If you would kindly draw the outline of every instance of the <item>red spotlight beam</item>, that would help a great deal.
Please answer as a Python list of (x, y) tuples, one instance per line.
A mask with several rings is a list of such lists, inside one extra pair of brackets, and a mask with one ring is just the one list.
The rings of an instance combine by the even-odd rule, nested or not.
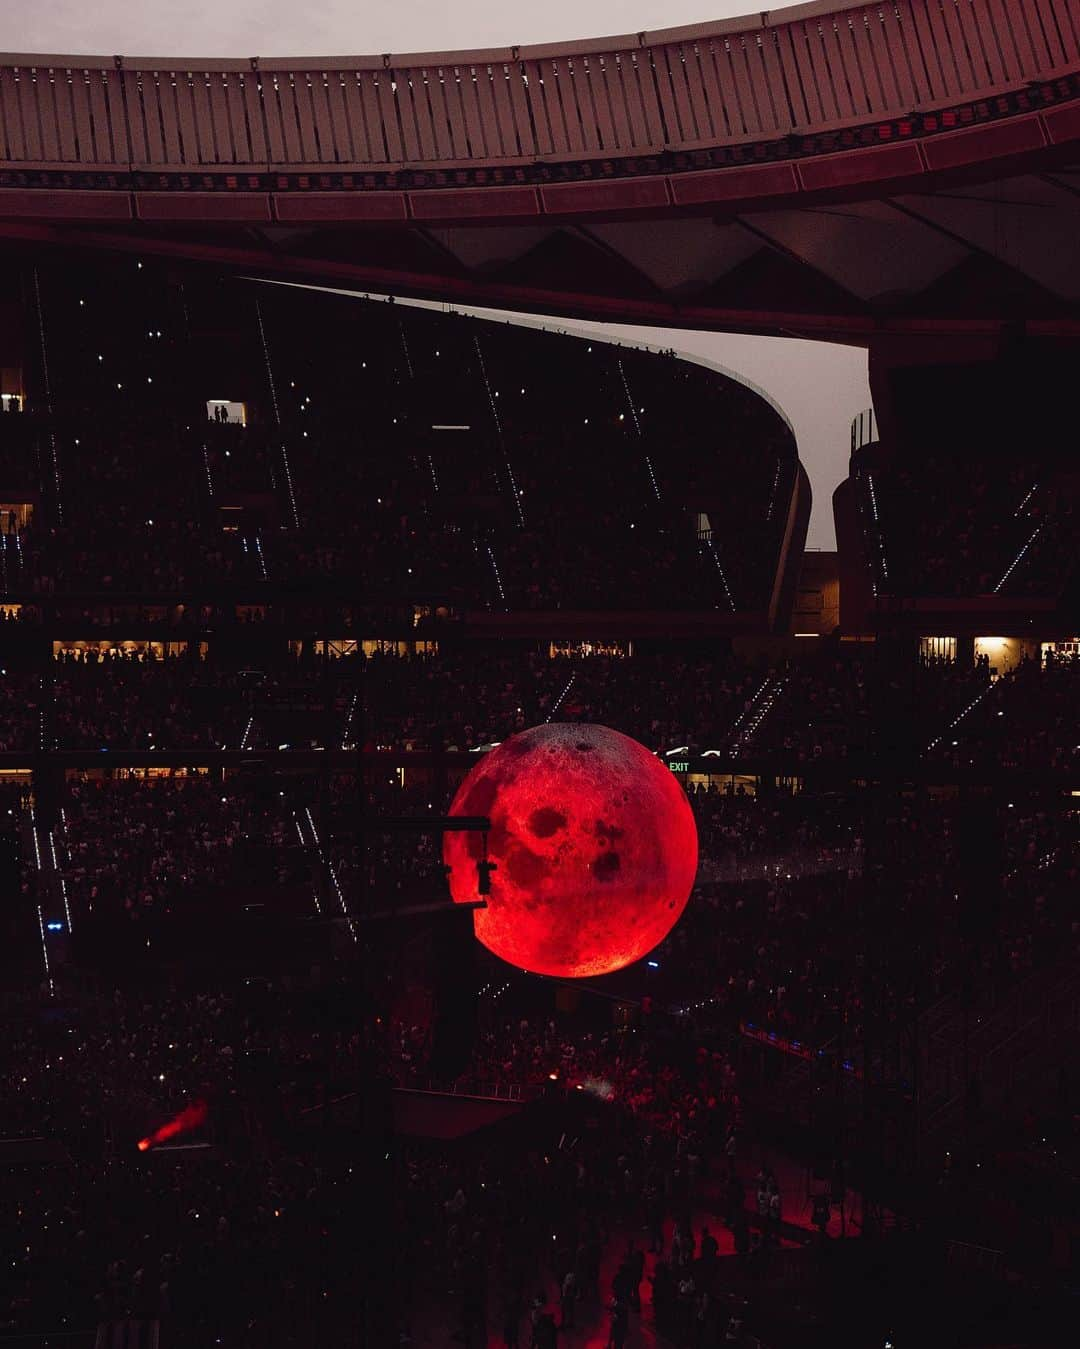
[(201, 1100), (192, 1103), (181, 1111), (172, 1119), (161, 1126), (150, 1135), (140, 1140), (137, 1145), (139, 1151), (146, 1152), (156, 1145), (184, 1133), (190, 1132), (205, 1123), (208, 1115), (207, 1104)]

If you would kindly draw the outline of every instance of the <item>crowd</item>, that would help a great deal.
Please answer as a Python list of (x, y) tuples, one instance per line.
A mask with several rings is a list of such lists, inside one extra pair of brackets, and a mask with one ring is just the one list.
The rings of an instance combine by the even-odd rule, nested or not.
[[(160, 989), (62, 999), (44, 1009), (33, 994), (7, 995), (3, 1078), (10, 1130), (49, 1139), (51, 1158), (24, 1158), (8, 1172), (9, 1202), (4, 1208), (5, 1248), (15, 1256), (0, 1280), (0, 1323), (6, 1333), (70, 1332), (121, 1318), (159, 1319), (192, 1344), (296, 1344), (313, 1334), (350, 1335), (362, 1290), (356, 1279), (373, 1275), (374, 1242), (355, 1243), (356, 1206), (371, 1202), (372, 1168), (352, 1148), (339, 1156), (305, 1132), (306, 1101), (325, 1099), (335, 1082), (374, 1084), (366, 1017), (336, 1029), (303, 998), (278, 990), (211, 993)], [(722, 1196), (723, 1218), (743, 1256), (779, 1243), (780, 1198), (773, 1178), (762, 1175), (751, 1185), (739, 1151), (744, 1121), (734, 1071), (726, 1056), (642, 1032), (579, 1032), (568, 1026), (491, 1016), (482, 1034), (478, 1053), (523, 1075), (555, 1065), (574, 1081), (586, 1073), (610, 1087), (606, 1100), (583, 1093), (572, 1139), (561, 1108), (530, 1137), (493, 1138), (481, 1156), (400, 1139), (387, 1155), (387, 1207), (376, 1230), (394, 1233), (395, 1259), (378, 1261), (396, 1329), (464, 1334), (466, 1344), (487, 1345), (486, 1326), (505, 1328), (507, 1344), (542, 1345), (548, 1329), (609, 1306), (613, 1336), (650, 1300), (660, 1328), (686, 1348), (717, 1345), (729, 1327), (727, 1290), (709, 1234), (698, 1227), (705, 1192)], [(206, 1119), (181, 1140), (195, 1151), (139, 1153), (135, 1140), (194, 1100), (206, 1104)], [(521, 1147), (535, 1151), (535, 1166), (520, 1165)], [(270, 1056), (271, 1076), (264, 1081), (257, 1064)], [(648, 1251), (653, 1292), (643, 1278)]]
[(1027, 659), (994, 684), (972, 677), (973, 696), (959, 706), (965, 709), (978, 693), (985, 693), (972, 710), (935, 745), (934, 752), (955, 766), (996, 767), (1027, 773), (1070, 773), (1080, 765), (1075, 708), (1080, 697), (1080, 659), (1056, 659), (1051, 656), (1044, 664)]
[(311, 911), (310, 866), (297, 851), (295, 815), (301, 804), (292, 792), (240, 775), (224, 783), (216, 775), (196, 773), (161, 778), (78, 776), (65, 784), (55, 831), (59, 849), (57, 864), (65, 877), (74, 933), (97, 921), (111, 927), (122, 917), (150, 932), (153, 924), (190, 923), (217, 912), (220, 919), (252, 902), (295, 903), (297, 913)]
[[(962, 857), (972, 838), (961, 800), (935, 789), (885, 801), (854, 785), (810, 779), (797, 791), (801, 763), (875, 748), (865, 728), (927, 746), (930, 766), (1067, 769), (1076, 763), (1071, 731), (1077, 676), (1075, 661), (1026, 662), (994, 683), (983, 665), (965, 673), (948, 663), (915, 667), (903, 679), (854, 659), (759, 671), (718, 659), (642, 655), (552, 659), (526, 647), (506, 653), (453, 649), (405, 658), (385, 655), (238, 674), (188, 660), (61, 660), (49, 688), (35, 675), (13, 673), (4, 684), (12, 748), (32, 748), (43, 733), (63, 748), (270, 748), (363, 743), (367, 748), (472, 749), (554, 716), (604, 721), (655, 747), (690, 754), (733, 744), (732, 735), (696, 727), (736, 727), (765, 681), (781, 683), (781, 696), (745, 753), (783, 753), (795, 780), (753, 791), (722, 774), (688, 784), (700, 835), (699, 897), (659, 953), (655, 989), (666, 1001), (732, 1022), (754, 1021), (810, 1042), (857, 1036), (867, 994), (865, 973), (851, 964), (868, 864), (900, 930), (924, 933), (896, 987), (877, 985), (875, 1013), (896, 1017), (957, 985), (968, 933), (959, 896)], [(156, 937), (155, 924), (254, 902), (268, 885), (282, 913), (359, 913), (374, 895), (390, 911), (442, 891), (441, 841), (433, 829), (402, 850), (400, 834), (359, 827), (363, 812), (422, 815), (445, 812), (463, 769), (454, 755), (405, 769), (375, 757), (361, 796), (355, 776), (212, 772), (170, 777), (83, 775), (64, 785), (55, 818), (39, 800), (55, 835), (75, 927), (89, 914), (129, 920)], [(996, 938), (978, 952), (989, 977), (1020, 976), (1075, 941), (1066, 898), (1076, 873), (1075, 821), (1060, 798), (1018, 780), (1010, 800), (994, 798), (984, 824), (1000, 842), (1003, 886), (991, 899)], [(982, 699), (946, 740), (911, 730), (904, 709), (938, 724), (954, 706), (967, 707), (975, 692)], [(881, 714), (882, 698), (898, 710), (891, 726)]]
[(40, 733), (39, 706), (41, 702), (42, 680), (39, 674), (21, 670), (5, 669), (0, 672), (0, 751), (31, 751), (37, 747)]
[(52, 741), (56, 749), (120, 749), (143, 750), (201, 748), (213, 750), (239, 747), (248, 714), (245, 705), (248, 682), (242, 674), (214, 672), (204, 680), (202, 670), (188, 659), (172, 658), (152, 662), (120, 655), (95, 663), (80, 661), (63, 662), (52, 684)]
[[(861, 1041), (865, 1019), (899, 1025), (971, 980), (1000, 987), (1053, 964), (1077, 948), (1080, 932), (1070, 900), (1080, 865), (1074, 812), (1052, 797), (994, 802), (971, 823), (967, 801), (924, 793), (869, 799), (858, 792), (749, 795), (735, 791), (690, 791), (699, 830), (700, 862), (695, 896), (679, 924), (655, 951), (647, 985), (654, 1003), (728, 1034), (748, 1022), (817, 1048), (842, 1038), (852, 1051)], [(366, 858), (374, 894), (418, 896), (441, 884), (441, 860), (434, 835), (417, 842), (407, 868), (393, 862), (401, 844), (391, 835), (370, 841)], [(431, 1083), (430, 1043), (421, 1024), (406, 1034), (410, 1081)], [(1002, 840), (988, 879), (969, 874), (973, 830)], [(488, 1081), (539, 1082), (516, 1058), (502, 1069), (486, 1054), (481, 1057)], [(868, 924), (888, 935), (888, 955), (869, 968), (860, 956)], [(418, 815), (431, 808), (430, 789), (398, 793), (384, 799)], [(350, 896), (361, 875), (346, 855), (338, 868)], [(495, 965), (486, 976), (493, 987), (502, 983)]]
[[(404, 1330), (438, 1309), (478, 1345), (479, 1324), (504, 1327), (507, 1343), (543, 1345), (552, 1328), (603, 1308), (617, 1345), (641, 1302), (674, 1343), (705, 1349), (763, 1313), (732, 1302), (732, 1270), (711, 1245), (719, 1237), (754, 1268), (780, 1239), (782, 1197), (765, 1176), (752, 1186), (744, 1162), (744, 1088), (733, 1038), (749, 1022), (807, 1044), (858, 1043), (865, 1017), (904, 1019), (969, 978), (972, 951), (988, 979), (1013, 979), (1044, 967), (1078, 939), (1072, 904), (1078, 866), (1074, 817), (1051, 798), (996, 801), (981, 827), (1002, 837), (997, 907), (974, 939), (963, 905), (963, 802), (926, 795), (888, 797), (878, 810), (864, 793), (750, 792), (691, 788), (704, 860), (699, 885), (683, 920), (654, 954), (644, 1019), (636, 1026), (583, 1025), (535, 1008), (495, 962), (480, 964), (480, 1033), (456, 1088), (540, 1093), (545, 1086), (610, 1107), (609, 1124), (559, 1148), (558, 1137), (457, 1154), (410, 1142), (395, 1151), (392, 1223), (401, 1245), (387, 1292)], [(372, 1016), (293, 1017), (287, 998), (258, 1013), (236, 993), (121, 992), (55, 1017), (32, 994), (10, 1000), (5, 1068), (10, 1130), (60, 1139), (73, 1161), (45, 1173), (31, 1162), (13, 1171), (8, 1247), (21, 1253), (4, 1279), (4, 1326), (10, 1331), (85, 1325), (130, 1312), (188, 1326), (194, 1336), (232, 1332), (236, 1343), (290, 1343), (349, 1314), (347, 1286), (357, 1272), (345, 1250), (352, 1207), (361, 1200), (347, 1166), (284, 1147), (269, 1125), (276, 1110), (293, 1117), (371, 1070), (406, 1086), (431, 1086), (432, 1004), (422, 998), (427, 956), (401, 937), (375, 944)], [(438, 836), (355, 835), (358, 794), (355, 778), (247, 784), (235, 777), (87, 778), (65, 787), (56, 839), (76, 932), (118, 912), (153, 939), (152, 960), (169, 914), (196, 910), (206, 931), (221, 930), (224, 911), (271, 889), (301, 910), (333, 894), (324, 861), (310, 845), (316, 827), (346, 906), (358, 913), (366, 874), (375, 894), (430, 892), (441, 876)], [(130, 1131), (146, 1131), (191, 1099), (210, 1099), (221, 1151), (201, 1162), (173, 1153), (138, 1161)], [(434, 783), (370, 783), (368, 804), (386, 814), (442, 809)], [(888, 915), (897, 950), (869, 979), (859, 960), (864, 906)], [(272, 1110), (244, 1075), (253, 1059), (275, 1065)], [(240, 1269), (278, 1271), (272, 1294), (259, 1294)], [(59, 1296), (46, 1296), (57, 1261), (78, 1269)], [(701, 1231), (703, 1206), (718, 1214), (715, 1235)], [(732, 879), (731, 860), (760, 871)], [(536, 1149), (533, 1164), (521, 1165), (521, 1147)]]
[(371, 752), (473, 752), (547, 720), (580, 720), (609, 725), (671, 759), (715, 758), (717, 772), (732, 764), (770, 764), (789, 776), (817, 767), (842, 772), (875, 756), (937, 772), (997, 767), (1021, 774), (1041, 768), (1062, 775), (1077, 764), (1073, 719), (1080, 663), (1071, 659), (1026, 660), (998, 677), (985, 656), (970, 666), (951, 661), (918, 661), (884, 652), (869, 658), (827, 648), (801, 660), (738, 659), (727, 651), (643, 649), (631, 655), (553, 656), (548, 643), (459, 640), (420, 643), (411, 655), (392, 649), (325, 660), (309, 640), (292, 655), (283, 635), (249, 655), (223, 657), (216, 645), (203, 660), (189, 643), (163, 655), (149, 649), (61, 650), (51, 666), (0, 670), (0, 704), (6, 712), (0, 745), (7, 750), (242, 750), (263, 752), (359, 747)]
[(893, 595), (967, 596), (996, 594), (1056, 597), (1075, 568), (1074, 524), (1076, 512), (1075, 482), (1057, 444), (1049, 443), (1040, 451), (1029, 443), (1020, 454), (1012, 443), (1005, 454), (986, 453), (985, 442), (940, 447), (917, 442), (900, 455), (878, 462), (858, 465), (854, 474), (867, 558), (871, 560), (879, 593)]
[[(784, 1240), (786, 1195), (765, 1161), (751, 1180), (753, 1066), (746, 1032), (759, 1031), (881, 1083), (885, 1069), (859, 1049), (941, 1003), (1056, 974), (1077, 951), (1078, 815), (1060, 785), (1077, 766), (1078, 661), (1028, 659), (1009, 672), (823, 642), (805, 659), (742, 657), (724, 644), (611, 644), (604, 655), (415, 631), (329, 660), (310, 635), (328, 621), (320, 596), (340, 586), (331, 639), (368, 637), (352, 595), (381, 596), (406, 623), (443, 607), (534, 611), (591, 608), (766, 610), (798, 465), (791, 433), (765, 401), (728, 377), (628, 349), (398, 307), (173, 278), (142, 263), (104, 322), (113, 276), (45, 270), (37, 312), (53, 410), (3, 418), (0, 457), (17, 500), (0, 535), (0, 585), (42, 597), (3, 616), (13, 663), (0, 672), (0, 751), (34, 756), (34, 778), (3, 795), (11, 930), (29, 933), (27, 966), (5, 986), (0, 1078), (8, 1142), (0, 1335), (73, 1334), (122, 1318), (162, 1319), (186, 1345), (351, 1344), (382, 1301), (388, 1314), (372, 1345), (438, 1329), (480, 1349), (495, 1326), (509, 1348), (549, 1349), (577, 1318), (602, 1308), (617, 1349), (642, 1309), (679, 1349), (749, 1345), (769, 1319), (751, 1284)], [(475, 754), (530, 726), (562, 720), (609, 724), (679, 766), (699, 830), (700, 872), (685, 914), (647, 961), (576, 1000), (469, 945), (458, 967), (435, 907), (446, 894), (440, 831), (378, 817), (442, 817)], [(889, 468), (874, 487), (889, 567), (915, 591), (985, 589), (1029, 534), (1035, 542), (1014, 587), (1031, 588), (1061, 556), (1069, 499), (1026, 458), (921, 476)], [(518, 1122), (472, 1142), (390, 1137), (390, 1086), (533, 1101)], [(89, 649), (62, 639), (49, 662), (31, 616), (91, 627), (100, 611), (81, 594), (112, 591), (114, 624), (186, 633), (190, 644)], [(139, 751), (250, 751), (245, 762), (131, 765)], [(362, 750), (351, 770), (291, 771), (289, 750)], [(194, 1118), (187, 1152), (137, 1146), (176, 1117)], [(206, 392), (244, 395), (248, 426), (207, 415)], [(266, 615), (259, 597), (281, 586), (305, 635)], [(52, 752), (106, 750), (93, 768), (75, 768)], [(124, 598), (182, 591), (183, 606)]]
[[(83, 590), (163, 592), (227, 585), (362, 583), (369, 594), (453, 596), (466, 607), (497, 610), (607, 608), (762, 610), (768, 603), (797, 462), (790, 428), (756, 392), (712, 371), (611, 344), (593, 344), (519, 327), (314, 294), (175, 286), (165, 271), (146, 265), (132, 283), (122, 263), (120, 273), (75, 277), (60, 268), (42, 277), (40, 307), (52, 411), (33, 398), (20, 426), (0, 440), (0, 455), (31, 510), (0, 551), (4, 587), (53, 594)], [(243, 422), (222, 422), (198, 389), (206, 353), (218, 345), (248, 409)], [(701, 454), (700, 427), (712, 427), (716, 446)], [(738, 510), (731, 509), (733, 479), (740, 482)]]
[[(726, 1052), (704, 1046), (687, 1030), (663, 1031), (645, 1019), (638, 1027), (578, 1029), (564, 1018), (516, 1013), (494, 992), (480, 998), (482, 1022), (472, 1066), (459, 1089), (492, 1091), (492, 1084), (532, 1084), (554, 1111), (549, 1135), (532, 1133), (524, 1142), (535, 1162), (522, 1168), (519, 1137), (505, 1153), (495, 1137), (482, 1153), (433, 1153), (418, 1146), (409, 1152), (397, 1223), (406, 1233), (406, 1325), (418, 1335), (432, 1300), (444, 1312), (447, 1288), (454, 1290), (466, 1344), (489, 1343), (480, 1326), (498, 1326), (507, 1346), (546, 1346), (584, 1317), (595, 1322), (598, 1308), (609, 1318), (612, 1345), (625, 1345), (631, 1320), (649, 1303), (657, 1330), (684, 1349), (741, 1342), (745, 1303), (730, 1296), (781, 1241), (782, 1198), (775, 1176), (766, 1164), (751, 1181), (745, 1116), (735, 1067)], [(397, 1081), (415, 1081), (415, 1051), (396, 1024), (383, 1038), (380, 1051)], [(722, 1272), (710, 1221), (748, 1266)]]
[[(908, 1006), (934, 1000), (964, 976), (970, 935), (960, 895), (972, 829), (966, 798), (929, 792), (872, 797), (862, 788), (762, 791), (702, 782), (690, 785), (689, 798), (698, 823), (700, 855), (697, 894), (686, 916), (656, 954), (655, 995), (672, 1006), (695, 1007), (730, 1024), (753, 1020), (809, 1042), (825, 1043), (841, 1031), (855, 1039), (866, 995), (865, 974), (855, 963), (866, 903), (884, 910), (891, 929), (919, 934), (896, 987), (876, 986), (877, 1010), (899, 1018)], [(241, 775), (103, 779), (93, 775), (68, 783), (62, 799), (62, 827), (57, 831), (73, 913), (120, 912), (135, 920), (168, 917), (175, 907), (208, 911), (228, 897), (235, 908), (270, 883), (284, 908), (307, 914), (322, 901), (360, 913), (375, 895), (379, 911), (427, 901), (444, 886), (439, 831), (418, 831), (403, 849), (400, 833), (360, 823), (384, 815), (436, 816), (445, 810), (456, 779), (390, 773), (367, 781), (362, 797), (351, 773), (318, 778), (290, 775), (267, 783)], [(996, 799), (982, 807), (985, 828), (1000, 840), (1001, 887), (984, 897), (993, 938), (980, 945), (979, 959), (995, 978), (1036, 968), (1077, 938), (1067, 898), (1078, 868), (1074, 816), (1059, 798), (1022, 789), (1015, 800)]]
[[(129, 1319), (161, 1322), (190, 1345), (296, 1345), (328, 1337), (345, 1344), (358, 1318), (358, 1283), (371, 1250), (350, 1231), (372, 1176), (362, 1164), (290, 1144), (274, 1113), (275, 1081), (265, 1091), (250, 1063), (265, 1053), (270, 1037), (264, 1012), (242, 994), (157, 990), (39, 1000), (36, 996), (5, 996), (6, 1040), (2, 1063), (6, 1134), (47, 1138), (50, 1155), (5, 1157), (4, 1247), (9, 1256), (0, 1279), (0, 1333), (14, 1336), (91, 1333), (97, 1325)], [(208, 1124), (175, 1140), (190, 1150), (139, 1153), (135, 1142), (194, 1101), (207, 1104)], [(281, 1040), (303, 1038), (309, 1054), (316, 1039), (282, 1023)], [(274, 1016), (285, 1018), (287, 999), (281, 996)]]
[[(353, 1014), (338, 1021), (281, 988), (217, 993), (155, 989), (41, 1003), (36, 995), (7, 995), (3, 1082), (10, 1130), (49, 1138), (61, 1151), (10, 1167), (3, 1225), (12, 1260), (0, 1280), (0, 1323), (7, 1334), (74, 1331), (119, 1318), (158, 1319), (190, 1344), (295, 1345), (322, 1333), (351, 1343), (361, 1302), (378, 1268), (395, 1333), (422, 1341), (426, 1332), (484, 1347), (490, 1327), (509, 1346), (545, 1346), (578, 1323), (604, 1318), (618, 1347), (639, 1315), (681, 1349), (755, 1343), (776, 1312), (755, 1287), (786, 1235), (787, 1195), (753, 1143), (735, 1060), (693, 1028), (582, 1026), (485, 996), (470, 1085), (479, 1074), (550, 1086), (550, 1114), (529, 1115), (529, 1130), (489, 1133), (481, 1149), (399, 1138), (386, 1153), (385, 1208), (357, 1247), (356, 1213), (374, 1194), (352, 1143), (341, 1155), (303, 1130), (304, 1111), (344, 1089), (370, 1094), (382, 1071), (407, 1084), (414, 1082), (398, 1023)], [(139, 1154), (134, 1141), (193, 1101), (208, 1103), (208, 1122), (180, 1140), (196, 1150)], [(393, 1260), (375, 1249), (393, 1235)]]

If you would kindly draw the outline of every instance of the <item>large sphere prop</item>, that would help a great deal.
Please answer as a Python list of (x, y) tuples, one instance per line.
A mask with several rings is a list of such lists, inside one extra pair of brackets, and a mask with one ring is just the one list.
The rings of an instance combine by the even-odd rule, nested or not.
[[(698, 851), (695, 821), (683, 789), (662, 761), (630, 737), (600, 725), (547, 724), (514, 736), (486, 755), (465, 778), (451, 805), (450, 815), (489, 816), (488, 859), (494, 864), (486, 908), (475, 913), (475, 932), (480, 941), (503, 960), (536, 973), (566, 978), (607, 974), (645, 956), (668, 934), (686, 906), (696, 874)], [(444, 835), (444, 859), (454, 902), (476, 901), (483, 844), (480, 833), (461, 831)]]

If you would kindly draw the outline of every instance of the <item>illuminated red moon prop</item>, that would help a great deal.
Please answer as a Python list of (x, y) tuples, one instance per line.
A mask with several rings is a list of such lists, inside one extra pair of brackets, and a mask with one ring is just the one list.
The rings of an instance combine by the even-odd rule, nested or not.
[[(489, 816), (488, 859), (495, 864), (486, 908), (474, 913), (477, 939), (502, 959), (535, 973), (564, 977), (596, 976), (614, 971), (646, 955), (669, 933), (687, 904), (696, 874), (698, 853), (696, 824), (684, 791), (663, 762), (630, 737), (600, 725), (547, 724), (516, 735), (486, 755), (467, 776), (451, 804), (450, 815)], [(444, 857), (454, 902), (476, 901), (478, 894), (478, 863), (482, 858), (482, 835), (463, 831), (444, 835)]]

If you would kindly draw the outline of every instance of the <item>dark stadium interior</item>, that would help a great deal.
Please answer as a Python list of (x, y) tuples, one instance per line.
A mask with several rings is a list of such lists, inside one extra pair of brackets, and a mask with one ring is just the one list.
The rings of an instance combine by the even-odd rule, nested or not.
[[(754, 390), (669, 355), (148, 262), (22, 256), (6, 273), (2, 455), (3, 669), (7, 1219), (3, 1332), (19, 1344), (92, 1342), (96, 1326), (153, 1325), (165, 1344), (479, 1343), (517, 1314), (525, 1337), (541, 1294), (572, 1345), (640, 1301), (626, 1242), (650, 1243), (639, 1333), (674, 1345), (910, 1342), (921, 1315), (905, 1298), (913, 1282), (953, 1305), (936, 1343), (983, 1345), (995, 1324), (1030, 1344), (1065, 1307), (1078, 1146), (1075, 1099), (1078, 664), (1068, 414), (1037, 379), (1043, 352), (1026, 345), (959, 369), (953, 405), (934, 370), (900, 369), (854, 448), (838, 560), (802, 555), (809, 495), (789, 427)], [(648, 960), (577, 986), (516, 971), (474, 944), (468, 917), (447, 904), (437, 821), (476, 756), (520, 730), (555, 720), (611, 725), (658, 753), (685, 786), (698, 825), (701, 863), (690, 908)], [(927, 597), (954, 636), (928, 635), (913, 604)], [(135, 1144), (174, 1117), (190, 1124), (141, 1153)], [(1064, 379), (1072, 353), (1054, 346), (1045, 368)], [(1039, 532), (998, 591), (987, 583)], [(1033, 607), (985, 611), (994, 593)], [(1026, 400), (993, 402), (1007, 378)], [(852, 621), (844, 603), (872, 595)]]
[[(1042, 1349), (1071, 1342), (1080, 1272), (1080, 561), (1076, 435), (1080, 30), (1067, 0), (901, 0), (886, 10), (843, 4), (658, 34), (479, 59), (466, 79), (440, 56), (146, 69), (132, 58), (0, 58), (0, 981), (7, 1034), (0, 1060), (0, 1349), (290, 1349), (295, 1346), (552, 1349)], [(502, 885), (494, 817), (452, 802), (517, 733), (566, 723), (628, 735), (697, 832), (698, 868), (687, 906), (648, 956), (582, 979), (528, 972), (476, 939)], [(665, 351), (408, 303), (412, 296), (551, 313), (856, 341), (868, 346), (874, 410), (853, 408), (849, 474), (832, 495), (836, 551), (807, 548), (812, 481), (785, 413), (739, 378)], [(450, 829), (470, 836), (468, 875), (443, 863)]]

